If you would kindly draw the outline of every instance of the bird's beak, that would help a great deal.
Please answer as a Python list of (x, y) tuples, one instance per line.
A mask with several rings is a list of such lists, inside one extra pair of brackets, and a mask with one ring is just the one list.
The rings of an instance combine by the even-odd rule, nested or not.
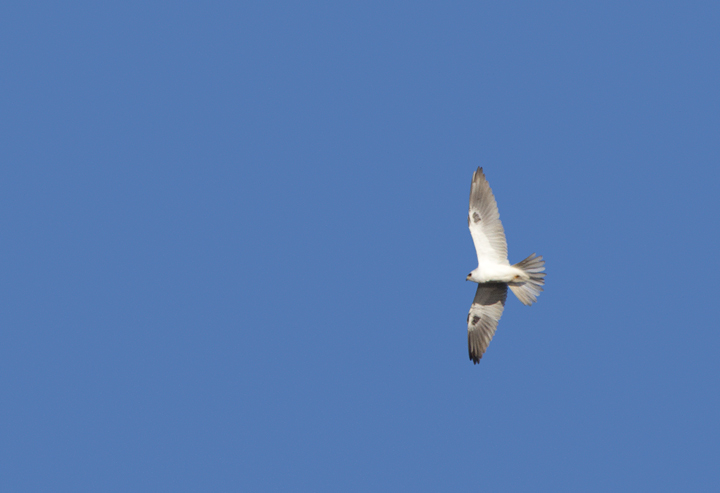
[(470, 280), (470, 275), (469, 275), (467, 276), (466, 277), (466, 281)]

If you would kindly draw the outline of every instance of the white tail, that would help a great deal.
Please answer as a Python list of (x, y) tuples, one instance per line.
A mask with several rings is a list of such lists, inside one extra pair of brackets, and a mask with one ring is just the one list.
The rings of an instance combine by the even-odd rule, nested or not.
[(529, 275), (529, 280), (520, 282), (512, 282), (508, 283), (509, 287), (521, 302), (526, 305), (530, 305), (537, 301), (537, 297), (543, 290), (545, 272), (544, 261), (542, 256), (537, 256), (535, 253), (513, 266), (522, 270)]

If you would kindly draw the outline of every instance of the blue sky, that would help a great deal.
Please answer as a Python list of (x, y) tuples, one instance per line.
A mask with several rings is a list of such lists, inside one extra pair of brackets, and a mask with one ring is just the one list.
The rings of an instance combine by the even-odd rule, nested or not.
[[(2, 272), (0, 314), (0, 490), (13, 491), (716, 491), (720, 484), (718, 283), (720, 238), (720, 7), (714, 2), (369, 2), (232, 2), (10, 3), (0, 14), (0, 145), (0, 253)], [(477, 264), (465, 217), (472, 172), (482, 165), (498, 201), (513, 263), (536, 251), (547, 259), (547, 289), (530, 309), (510, 296), (495, 338), (479, 366), (468, 360), (465, 320), (476, 288), (464, 278)]]

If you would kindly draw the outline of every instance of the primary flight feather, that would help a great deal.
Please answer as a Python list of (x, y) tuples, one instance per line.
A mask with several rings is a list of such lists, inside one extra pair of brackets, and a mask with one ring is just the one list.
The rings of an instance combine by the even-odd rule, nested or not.
[(543, 289), (545, 270), (542, 256), (531, 255), (517, 264), (511, 266), (508, 261), (506, 239), (494, 196), (482, 170), (480, 166), (474, 173), (471, 187), (468, 222), (478, 259), (478, 267), (469, 274), (466, 279), (479, 284), (468, 317), (468, 346), (470, 359), (476, 364), (480, 361), (494, 334), (503, 311), (509, 287), (523, 304), (531, 305)]

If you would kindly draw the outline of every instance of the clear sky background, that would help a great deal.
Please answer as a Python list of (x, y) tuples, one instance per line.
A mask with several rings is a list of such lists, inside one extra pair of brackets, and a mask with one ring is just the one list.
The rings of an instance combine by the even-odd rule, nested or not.
[[(0, 491), (717, 491), (720, 486), (720, 283), (720, 7), (717, 2), (417, 2), (141, 2), (10, 2), (0, 14), (0, 137), (2, 164), (0, 171)], [(496, 196), (513, 263), (536, 251), (547, 259), (547, 288), (531, 308), (510, 295), (495, 338), (477, 367), (467, 357), (466, 317), (476, 288), (464, 278), (477, 264), (466, 218), (472, 172), (482, 165)]]

